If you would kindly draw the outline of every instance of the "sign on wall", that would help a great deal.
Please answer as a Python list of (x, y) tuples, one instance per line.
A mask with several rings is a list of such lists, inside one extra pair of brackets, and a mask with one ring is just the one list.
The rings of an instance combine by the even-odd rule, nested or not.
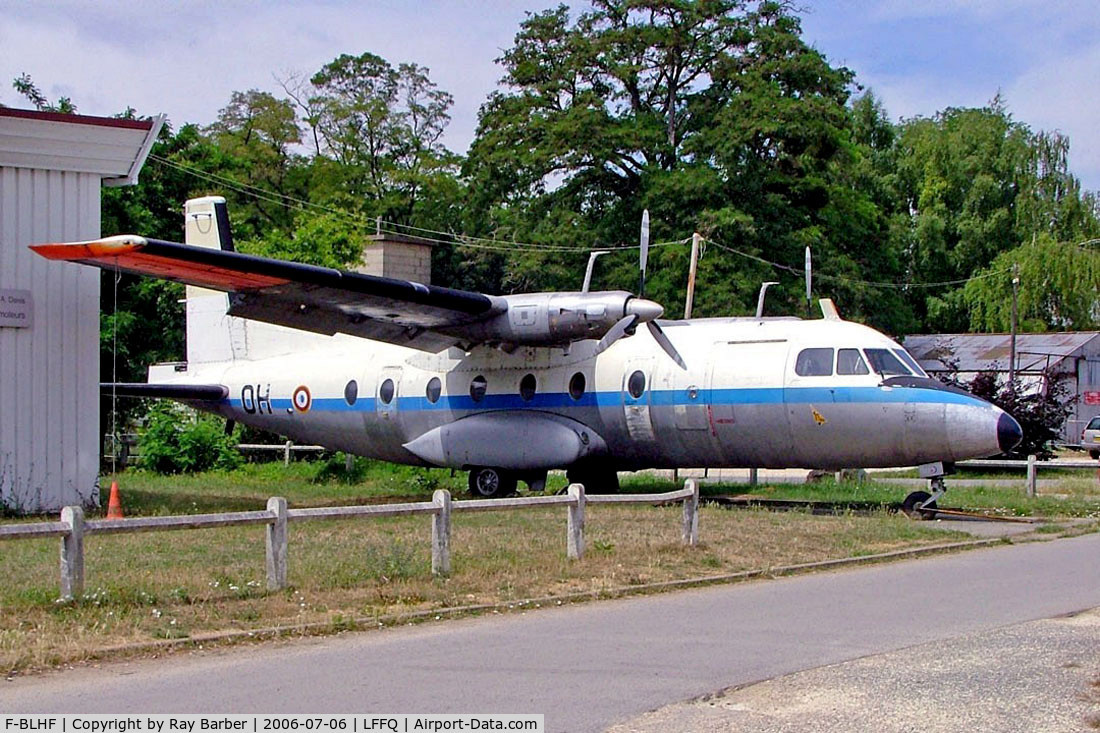
[(24, 328), (31, 327), (33, 322), (33, 299), (30, 290), (0, 289), (0, 327)]
[(1100, 405), (1100, 391), (1085, 391), (1083, 394), (1083, 400), (1085, 404), (1092, 405)]

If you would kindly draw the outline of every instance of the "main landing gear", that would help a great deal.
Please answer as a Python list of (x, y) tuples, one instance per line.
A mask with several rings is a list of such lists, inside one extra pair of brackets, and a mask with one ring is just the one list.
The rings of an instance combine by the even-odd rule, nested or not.
[(518, 482), (522, 479), (532, 492), (540, 492), (545, 490), (547, 475), (547, 471), (516, 472), (492, 467), (475, 467), (470, 470), (468, 485), (470, 494), (476, 498), (499, 498), (508, 496), (516, 493)]
[(953, 471), (953, 465), (949, 464), (946, 466), (942, 463), (920, 465), (919, 471), (922, 478), (929, 478), (931, 493), (923, 491), (916, 491), (909, 494), (903, 502), (902, 507), (903, 512), (913, 519), (931, 520), (937, 516), (937, 501), (947, 492), (944, 477)]

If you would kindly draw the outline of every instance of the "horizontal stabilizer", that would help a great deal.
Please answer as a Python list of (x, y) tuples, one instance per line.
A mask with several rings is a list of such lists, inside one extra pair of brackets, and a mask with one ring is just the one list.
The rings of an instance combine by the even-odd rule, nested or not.
[(203, 401), (219, 401), (228, 397), (228, 389), (225, 385), (199, 384), (159, 384), (137, 383), (100, 383), (101, 395), (112, 396), (169, 399)]

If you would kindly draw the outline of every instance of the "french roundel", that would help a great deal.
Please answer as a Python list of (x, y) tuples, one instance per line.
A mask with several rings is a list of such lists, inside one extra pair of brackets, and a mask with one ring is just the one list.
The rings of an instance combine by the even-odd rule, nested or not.
[(312, 401), (310, 389), (303, 385), (296, 388), (292, 397), (292, 402), (295, 410), (299, 412), (306, 412), (310, 409)]

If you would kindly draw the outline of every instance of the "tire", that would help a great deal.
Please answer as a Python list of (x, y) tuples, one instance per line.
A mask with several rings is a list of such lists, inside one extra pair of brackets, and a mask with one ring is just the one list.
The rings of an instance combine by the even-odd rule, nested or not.
[(902, 511), (912, 519), (930, 520), (936, 517), (936, 502), (932, 502), (918, 509), (917, 507), (927, 501), (932, 496), (928, 493), (923, 491), (917, 491), (909, 494), (905, 499), (902, 505)]
[(470, 494), (476, 498), (498, 498), (510, 495), (515, 493), (517, 484), (517, 478), (508, 472), (492, 467), (480, 467), (470, 470), (468, 485)]
[(1089, 453), (1092, 459), (1096, 460), (1100, 459), (1100, 450), (1090, 450)]

